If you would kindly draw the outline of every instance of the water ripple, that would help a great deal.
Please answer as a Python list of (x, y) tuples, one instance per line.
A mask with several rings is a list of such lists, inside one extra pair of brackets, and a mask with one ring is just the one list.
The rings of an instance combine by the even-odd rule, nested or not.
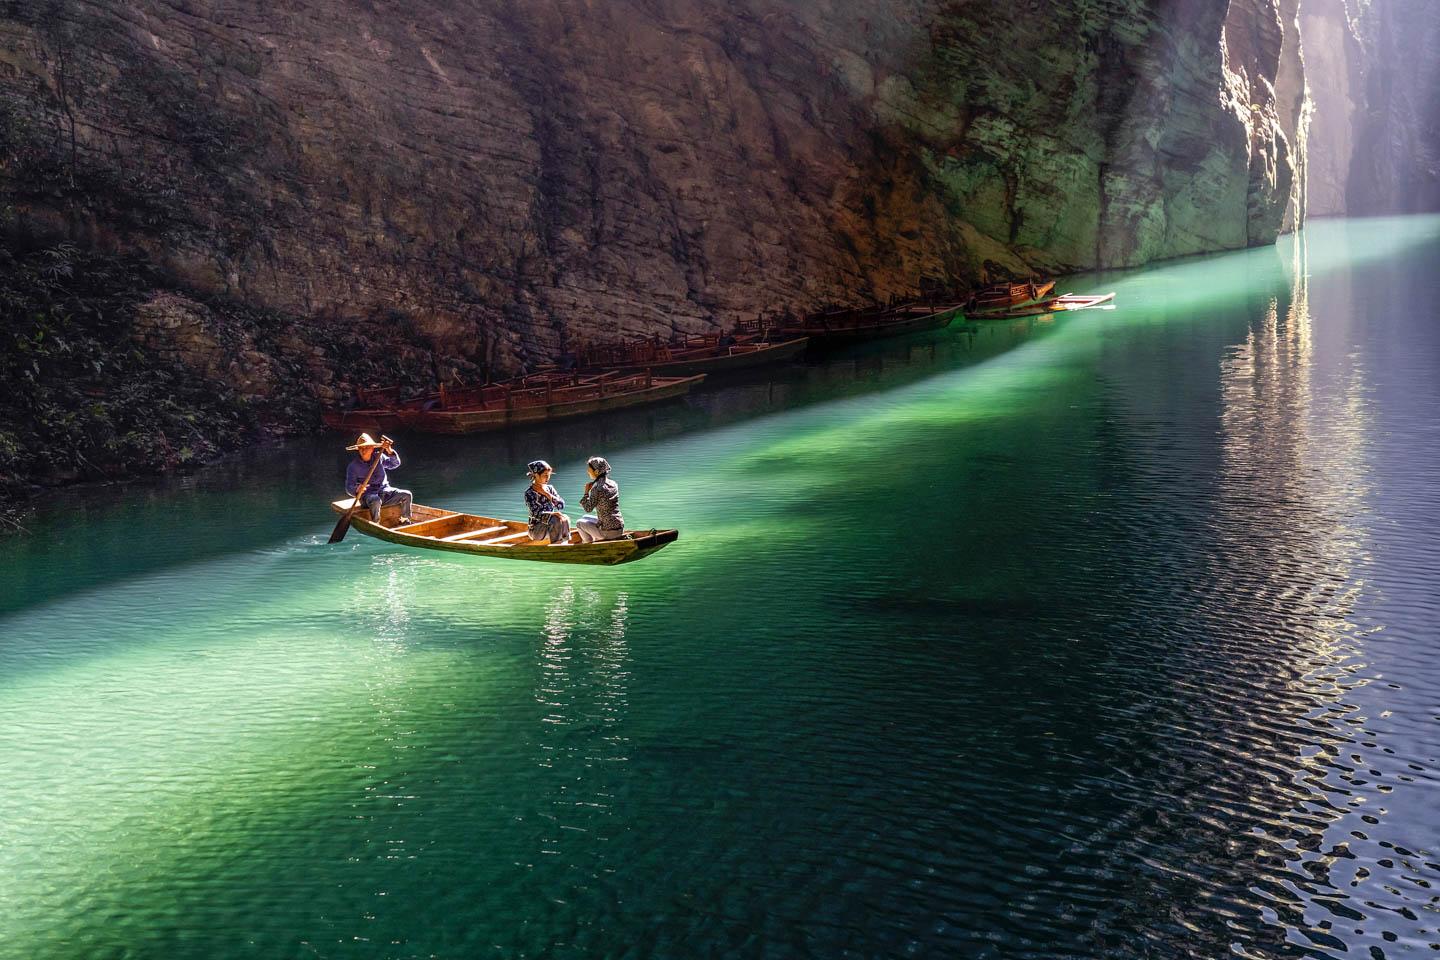
[[(410, 552), (356, 535), (332, 548), (318, 481), (314, 515), (266, 533), (242, 513), (210, 516), (204, 543), (235, 535), (232, 549), (195, 548), (195, 510), (142, 509), (151, 540), (122, 535), (128, 513), (96, 514), (93, 545), (57, 520), (55, 537), (0, 557), (30, 599), (0, 606), (0, 957), (318, 957), (1404, 957), (1440, 952), (1440, 672), (1435, 655), (1440, 599), (1436, 328), (1406, 306), (1431, 274), (1436, 221), (1327, 225), (1314, 262), (1300, 246), (1200, 260), (1106, 281), (1121, 291), (1117, 311), (1028, 326), (993, 325), (860, 350), (628, 422), (453, 448), (515, 463), (561, 444), (563, 471), (601, 447), (621, 471), (627, 511), (680, 525), (683, 539), (647, 562), (609, 570), (541, 569)], [(513, 509), (517, 489), (505, 461), (482, 481), (448, 464), (420, 477), (473, 510)], [(271, 517), (287, 496), (255, 492)]]

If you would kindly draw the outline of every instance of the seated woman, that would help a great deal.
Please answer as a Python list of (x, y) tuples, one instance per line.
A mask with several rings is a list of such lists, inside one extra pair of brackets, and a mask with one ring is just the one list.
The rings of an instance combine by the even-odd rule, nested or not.
[(528, 530), (532, 543), (566, 544), (571, 540), (570, 520), (562, 511), (566, 503), (549, 483), (553, 470), (549, 464), (541, 459), (528, 464), (527, 470), (532, 482), (524, 493), (529, 512)]
[(577, 531), (585, 543), (623, 538), (625, 531), (624, 521), (620, 512), (618, 484), (609, 477), (611, 467), (604, 458), (596, 456), (589, 459), (587, 466), (591, 481), (586, 484), (580, 501), (582, 509), (595, 512), (582, 517), (577, 524)]

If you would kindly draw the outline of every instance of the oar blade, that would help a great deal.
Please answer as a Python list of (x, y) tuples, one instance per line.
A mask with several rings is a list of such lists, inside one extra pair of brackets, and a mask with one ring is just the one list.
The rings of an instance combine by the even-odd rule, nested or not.
[(339, 520), (336, 525), (329, 538), (328, 543), (333, 544), (339, 542), (344, 539), (351, 524), (352, 511), (347, 511)]
[(359, 505), (358, 500), (352, 500), (352, 506), (342, 514), (330, 536), (328, 543), (333, 544), (339, 542), (344, 539), (350, 527), (352, 519)]

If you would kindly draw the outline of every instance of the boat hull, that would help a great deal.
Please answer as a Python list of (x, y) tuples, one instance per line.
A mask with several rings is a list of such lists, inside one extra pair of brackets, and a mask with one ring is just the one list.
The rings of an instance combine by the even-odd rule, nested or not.
[(730, 355), (639, 364), (608, 365), (591, 369), (615, 370), (621, 373), (641, 373), (649, 371), (657, 376), (690, 376), (698, 374), (713, 375), (754, 368), (791, 359), (804, 352), (809, 342), (808, 336), (802, 336), (780, 342), (757, 345), (756, 349)]
[(966, 314), (967, 319), (982, 320), (1012, 319), (1094, 308), (1110, 302), (1115, 298), (1115, 292), (1101, 295), (1079, 295), (1069, 294), (1021, 305), (1006, 309), (970, 312)]
[(772, 336), (791, 337), (805, 336), (809, 338), (811, 345), (819, 347), (835, 346), (862, 341), (893, 337), (946, 327), (961, 311), (958, 306), (911, 317), (892, 317), (874, 322), (849, 323), (842, 321), (828, 323), (822, 319), (803, 326), (772, 329)]
[(702, 374), (653, 385), (648, 388), (551, 403), (449, 410), (441, 409), (406, 411), (399, 414), (401, 424), (406, 428), (422, 432), (456, 435), (501, 430), (509, 428), (567, 419), (654, 403), (683, 396), (693, 387), (705, 379)]
[[(363, 509), (352, 519), (351, 528), (365, 535), (407, 547), (502, 559), (589, 565), (617, 565), (641, 559), (678, 540), (678, 530), (628, 531), (626, 538), (585, 544), (535, 545), (528, 542), (527, 526), (524, 522), (485, 517), (416, 504), (412, 508), (412, 524), (398, 527), (399, 507), (388, 507), (382, 513), (380, 523), (375, 523)], [(485, 539), (511, 539), (510, 543), (489, 543), (459, 539), (468, 533), (478, 533)], [(339, 515), (348, 511), (353, 501), (348, 497), (331, 503), (331, 509)]]
[(329, 429), (345, 431), (386, 431), (395, 429), (402, 423), (399, 413), (393, 410), (327, 410), (322, 412), (322, 423)]
[(1045, 300), (1053, 290), (1056, 281), (1050, 280), (1037, 283), (1002, 284), (979, 291), (970, 300), (968, 313), (984, 313), (997, 310), (1002, 310), (1022, 304)]

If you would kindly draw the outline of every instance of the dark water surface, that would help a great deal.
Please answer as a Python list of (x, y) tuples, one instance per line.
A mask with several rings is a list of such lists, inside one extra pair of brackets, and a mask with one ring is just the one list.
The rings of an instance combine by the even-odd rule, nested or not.
[(329, 438), (153, 487), (69, 493), (0, 557), (0, 956), (32, 958), (789, 957), (1433, 957), (1440, 945), (1440, 218), (1319, 222), (1299, 241), (1072, 285), (1119, 291), (1118, 308), (1041, 322), (985, 324), (872, 347), (701, 394), (684, 404), (545, 431), (457, 441), (406, 438), (401, 479), (427, 501), (486, 513), (517, 514), (526, 459), (555, 461), (561, 491), (577, 499), (586, 454), (611, 457), (632, 525), (678, 525), (683, 539), (648, 561), (614, 569), (568, 569), (412, 552), (360, 536), (325, 545), (343, 455)]

